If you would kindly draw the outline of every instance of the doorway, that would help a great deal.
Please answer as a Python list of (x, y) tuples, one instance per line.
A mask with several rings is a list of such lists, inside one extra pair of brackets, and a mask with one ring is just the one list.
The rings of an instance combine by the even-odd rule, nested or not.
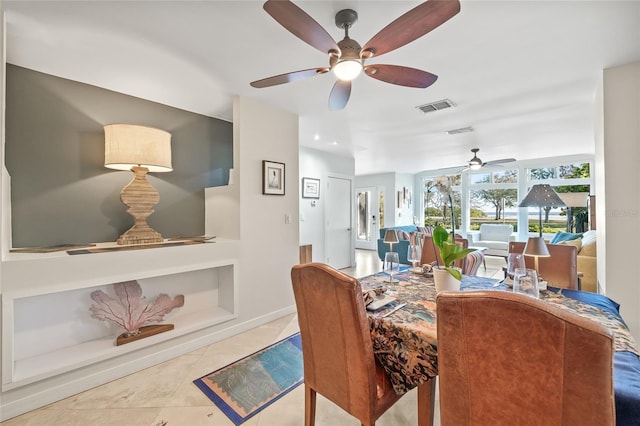
[(329, 176), (326, 191), (327, 196), (325, 205), (327, 222), (325, 230), (326, 246), (326, 263), (336, 269), (341, 269), (351, 267), (355, 254), (352, 233), (353, 224), (352, 179), (333, 176)]

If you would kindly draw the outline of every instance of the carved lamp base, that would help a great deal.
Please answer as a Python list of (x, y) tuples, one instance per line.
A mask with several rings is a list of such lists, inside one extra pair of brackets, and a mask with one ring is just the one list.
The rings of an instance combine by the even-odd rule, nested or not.
[(135, 224), (118, 238), (117, 244), (122, 245), (157, 243), (165, 241), (162, 236), (148, 225), (147, 219), (154, 211), (154, 206), (158, 204), (159, 200), (159, 194), (155, 188), (149, 183), (146, 177), (148, 170), (146, 167), (135, 166), (130, 169), (134, 174), (132, 181), (121, 191), (120, 198), (123, 203), (130, 208), (126, 211), (135, 218)]

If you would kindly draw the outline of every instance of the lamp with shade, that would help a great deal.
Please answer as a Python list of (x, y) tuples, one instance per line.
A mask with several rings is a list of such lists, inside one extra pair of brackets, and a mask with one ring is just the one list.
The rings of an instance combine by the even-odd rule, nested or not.
[(539, 237), (530, 237), (527, 242), (523, 254), (526, 256), (530, 256), (534, 257), (535, 267), (536, 272), (540, 277), (538, 262), (538, 257), (549, 257), (550, 255), (542, 235), (542, 211), (543, 207), (564, 207), (565, 204), (552, 187), (547, 184), (537, 184), (532, 186), (529, 192), (521, 202), (518, 207), (539, 207)]
[(523, 254), (526, 256), (534, 257), (534, 268), (539, 277), (540, 275), (538, 261), (538, 257), (549, 257), (550, 255), (546, 244), (542, 237), (530, 237), (527, 242), (524, 249)]
[(162, 235), (150, 227), (147, 222), (147, 218), (154, 212), (154, 207), (159, 201), (159, 193), (148, 181), (146, 176), (148, 172), (172, 172), (171, 155), (171, 136), (168, 132), (153, 128), (135, 125), (123, 124), (113, 124), (104, 126), (105, 138), (105, 167), (117, 170), (131, 170), (134, 176), (130, 183), (123, 188), (120, 194), (120, 199), (128, 208), (127, 212), (134, 217), (134, 225), (117, 239), (118, 245), (126, 245), (164, 242)]
[(547, 184), (537, 184), (532, 186), (528, 193), (518, 206), (519, 207), (539, 207), (539, 235), (542, 239), (542, 207), (565, 207), (565, 204), (552, 187)]
[(397, 235), (397, 233), (393, 230), (386, 230), (384, 239), (383, 242), (389, 244), (390, 248), (389, 252), (393, 252), (392, 244), (400, 242), (399, 241)]

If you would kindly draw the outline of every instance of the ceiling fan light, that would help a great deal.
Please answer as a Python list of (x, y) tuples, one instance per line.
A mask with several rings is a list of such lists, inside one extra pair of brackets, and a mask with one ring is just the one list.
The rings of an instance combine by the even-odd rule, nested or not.
[(482, 166), (482, 164), (477, 162), (470, 162), (469, 165), (469, 169), (474, 170), (479, 170)]
[(348, 59), (339, 61), (333, 68), (334, 73), (338, 79), (345, 81), (352, 81), (361, 73), (363, 68), (362, 64), (360, 60), (352, 59)]

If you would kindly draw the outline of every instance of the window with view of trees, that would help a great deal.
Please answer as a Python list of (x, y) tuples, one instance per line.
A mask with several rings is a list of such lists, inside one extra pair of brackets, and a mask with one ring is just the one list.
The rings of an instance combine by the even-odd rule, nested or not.
[[(449, 229), (451, 226), (451, 209), (448, 197), (444, 195), (437, 190), (434, 180), (436, 178), (427, 178), (424, 183), (424, 220), (425, 226), (433, 226), (441, 224)], [(461, 174), (449, 176), (451, 180), (452, 197), (455, 222), (456, 229), (460, 229), (461, 225), (461, 194), (460, 190)]]
[(506, 211), (509, 208), (516, 207), (518, 198), (517, 188), (518, 178), (518, 170), (512, 169), (507, 170), (502, 170), (489, 173), (470, 174), (470, 223), (471, 229), (479, 229), (480, 224), (501, 221), (501, 223), (511, 223), (517, 229), (517, 215), (512, 215), (507, 218)]
[[(553, 167), (533, 168), (529, 170), (531, 184), (541, 183), (540, 181), (549, 181), (554, 189), (565, 202), (571, 204), (566, 207), (559, 208), (543, 207), (543, 233), (553, 233), (569, 229), (574, 232), (584, 232), (588, 221), (587, 200), (591, 186), (587, 183), (583, 184), (557, 185), (558, 181), (583, 179), (587, 181), (590, 177), (590, 163), (577, 163)], [(537, 217), (538, 208), (530, 208), (529, 222), (529, 232), (538, 232), (539, 224)], [(562, 196), (567, 193), (573, 193), (574, 196)], [(558, 214), (552, 215), (553, 211)]]
[[(514, 230), (518, 230), (519, 216), (525, 215), (525, 209), (518, 208), (519, 201), (527, 194), (529, 188), (535, 184), (550, 184), (567, 204), (567, 208), (543, 209), (543, 232), (548, 234), (569, 229), (579, 233), (588, 229), (587, 201), (592, 181), (590, 167), (588, 161), (557, 165), (546, 165), (541, 163), (541, 167), (501, 169), (484, 169), (473, 172), (451, 176), (456, 229), (463, 229), (463, 221), (465, 230), (477, 230), (482, 223), (505, 223), (513, 225)], [(424, 179), (424, 223), (428, 225), (443, 224), (450, 228), (451, 217), (449, 205), (437, 191), (434, 185), (434, 177), (429, 177)], [(538, 214), (540, 209), (530, 208), (526, 217), (520, 217), (520, 224), (528, 223), (528, 232), (537, 232), (539, 227)], [(461, 193), (462, 188), (466, 188), (468, 193)], [(469, 217), (463, 220), (462, 213)], [(524, 193), (518, 192), (527, 187)]]

